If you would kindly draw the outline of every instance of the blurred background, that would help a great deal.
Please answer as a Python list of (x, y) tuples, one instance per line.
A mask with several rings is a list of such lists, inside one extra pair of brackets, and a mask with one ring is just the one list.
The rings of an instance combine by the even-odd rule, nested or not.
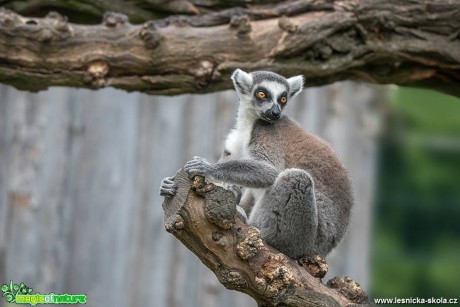
[(427, 90), (394, 87), (390, 91), (390, 97), (385, 108), (385, 129), (380, 143), (378, 184), (372, 237), (371, 292), (375, 297), (432, 297), (459, 298), (460, 294), (460, 139), (460, 99)]
[[(150, 96), (111, 89), (95, 91), (59, 88), (37, 93), (22, 92), (0, 84), (0, 283), (21, 282), (41, 293), (72, 293), (88, 295), (88, 306), (178, 306), (256, 306), (255, 302), (245, 295), (224, 289), (211, 272), (175, 238), (164, 230), (159, 185), (163, 177), (172, 175), (196, 154), (217, 162), (225, 136), (234, 123), (237, 101), (234, 91), (203, 95), (187, 95), (172, 97)], [(347, 275), (358, 281), (372, 297), (458, 297), (460, 281), (460, 123), (460, 99), (425, 90), (391, 87), (378, 87), (348, 82), (343, 82), (324, 87), (307, 89), (288, 106), (290, 114), (305, 128), (330, 142), (350, 171), (356, 199), (350, 228), (343, 242), (327, 259), (331, 268), (325, 280), (337, 275)], [(8, 306), (2, 298), (0, 306)]]

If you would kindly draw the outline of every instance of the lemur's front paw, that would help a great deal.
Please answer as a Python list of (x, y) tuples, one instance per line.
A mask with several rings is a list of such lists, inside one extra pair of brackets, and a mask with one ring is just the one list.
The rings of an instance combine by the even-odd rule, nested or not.
[(163, 196), (167, 197), (171, 197), (175, 195), (177, 191), (177, 185), (174, 181), (175, 178), (173, 177), (165, 177), (161, 183), (160, 188), (160, 195)]
[(207, 161), (206, 159), (199, 157), (195, 156), (193, 160), (188, 161), (184, 167), (184, 169), (187, 173), (190, 179), (194, 177), (196, 175), (201, 175), (205, 177), (209, 175), (212, 170), (212, 164)]

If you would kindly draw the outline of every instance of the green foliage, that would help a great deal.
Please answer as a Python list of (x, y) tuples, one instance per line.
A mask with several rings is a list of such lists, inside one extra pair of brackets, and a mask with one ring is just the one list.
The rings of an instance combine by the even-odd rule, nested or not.
[(460, 136), (460, 99), (455, 97), (428, 90), (407, 88), (399, 88), (396, 93), (395, 98), (395, 106), (397, 110), (404, 119), (408, 132), (412, 134), (433, 135), (445, 135)]
[(380, 168), (381, 172), (376, 214), (377, 224), (375, 231), (373, 266), (373, 296), (378, 297), (457, 297), (460, 280), (460, 264), (458, 260), (460, 256), (460, 160), (460, 99), (425, 90), (398, 88), (389, 113), (389, 130), (383, 143)]

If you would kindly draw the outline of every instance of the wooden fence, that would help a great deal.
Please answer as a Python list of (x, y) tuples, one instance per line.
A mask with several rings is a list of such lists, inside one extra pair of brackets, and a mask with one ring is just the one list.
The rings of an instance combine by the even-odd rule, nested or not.
[[(196, 154), (215, 161), (219, 156), (223, 138), (233, 124), (236, 108), (236, 94), (232, 91), (200, 96), (155, 97), (109, 89), (96, 91), (56, 88), (36, 94), (18, 91), (10, 87), (0, 86), (0, 282), (22, 282), (40, 293), (83, 293), (88, 295), (88, 306), (222, 307), (239, 306), (255, 306), (254, 301), (242, 294), (226, 290), (195, 256), (164, 230), (159, 185), (162, 178), (172, 174)], [(326, 87), (307, 90), (289, 106), (290, 113), (307, 129), (316, 133), (331, 142), (349, 169), (353, 178), (356, 200), (351, 227), (344, 242), (328, 259), (334, 274), (351, 276), (368, 287), (372, 195), (374, 187), (377, 140), (380, 119), (375, 89), (351, 83), (341, 83)], [(0, 306), (7, 306), (2, 298)]]

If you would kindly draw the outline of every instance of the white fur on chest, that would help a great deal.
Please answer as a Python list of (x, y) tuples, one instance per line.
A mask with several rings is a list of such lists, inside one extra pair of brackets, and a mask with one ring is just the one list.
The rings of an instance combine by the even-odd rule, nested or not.
[(227, 137), (224, 148), (230, 153), (230, 160), (239, 159), (250, 159), (249, 144), (250, 140), (254, 123), (256, 119), (255, 117), (246, 115), (247, 113), (239, 112), (237, 119), (236, 127), (232, 130)]
[[(254, 124), (257, 119), (255, 117), (247, 116), (247, 113), (239, 112), (237, 120), (236, 126), (229, 134), (226, 139), (224, 148), (230, 153), (229, 160), (252, 159), (249, 149), (249, 144)], [(257, 206), (266, 193), (266, 189), (244, 188), (244, 195), (252, 194), (254, 200), (254, 204)]]
[[(249, 145), (254, 124), (257, 119), (255, 116), (249, 116), (244, 107), (239, 109), (237, 120), (235, 128), (231, 130), (225, 141), (224, 148), (230, 153), (229, 160), (252, 159), (249, 149)], [(245, 194), (252, 194), (253, 197), (256, 204), (260, 202), (264, 195), (265, 195), (266, 189), (261, 189), (245, 188)]]
[(241, 159), (249, 159), (249, 151), (248, 147), (250, 139), (250, 132), (244, 131), (240, 131), (236, 129), (233, 129), (228, 136), (225, 142), (225, 148), (230, 154), (230, 160)]

